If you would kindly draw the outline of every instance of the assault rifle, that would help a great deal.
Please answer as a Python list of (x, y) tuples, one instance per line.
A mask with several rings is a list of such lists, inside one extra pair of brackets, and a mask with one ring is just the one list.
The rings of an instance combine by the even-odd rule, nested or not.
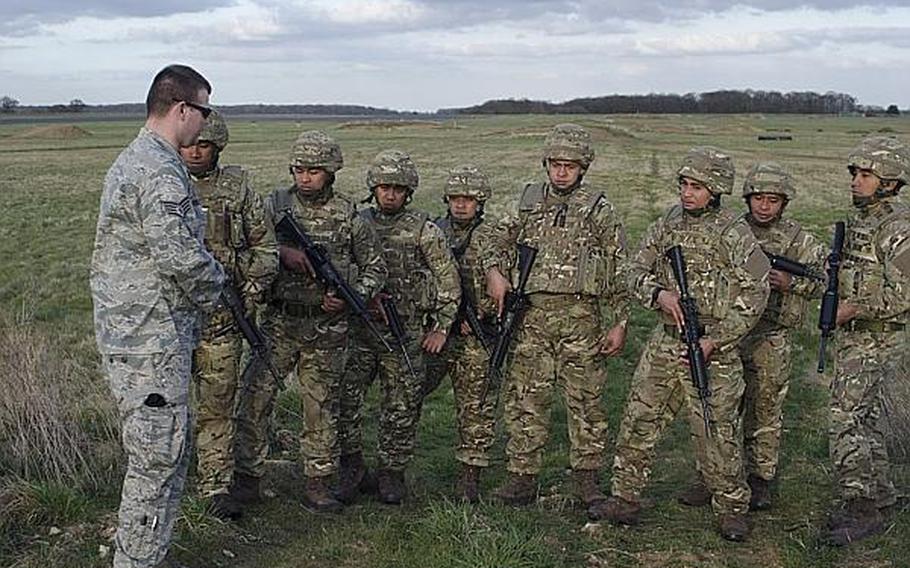
[(514, 336), (529, 305), (528, 298), (525, 290), (538, 250), (523, 243), (518, 243), (518, 282), (515, 290), (507, 292), (504, 301), (504, 306), (494, 347), (488, 365), (488, 376), (484, 386), (481, 401), (485, 402), (487, 394), (491, 388), (497, 388), (501, 382), (503, 365)]
[(239, 295), (231, 282), (226, 282), (221, 293), (221, 301), (230, 311), (235, 323), (251, 348), (252, 358), (243, 373), (241, 383), (247, 385), (254, 374), (258, 373), (261, 366), (265, 366), (272, 376), (281, 391), (284, 387), (283, 378), (272, 361), (270, 350), (264, 335), (255, 323), (246, 317), (244, 306)]
[(460, 334), (461, 330), (461, 323), (466, 322), (472, 332), (488, 355), (492, 354), (493, 347), (489, 336), (484, 329), (483, 324), (477, 316), (476, 307), (474, 303), (468, 296), (463, 286), (462, 288), (461, 299), (456, 317), (449, 334), (451, 338), (456, 334)]
[(845, 237), (845, 224), (841, 222), (836, 222), (831, 250), (827, 258), (827, 286), (822, 298), (818, 327), (820, 334), (817, 371), (820, 373), (824, 372), (825, 364), (825, 351), (827, 340), (832, 336), (836, 326), (836, 319), (839, 301), (839, 271)]
[(332, 263), (322, 246), (314, 242), (293, 218), (290, 214), (285, 214), (276, 225), (276, 230), (293, 240), (305, 253), (318, 279), (322, 281), (328, 288), (335, 290), (355, 314), (361, 318), (371, 332), (383, 345), (390, 352), (394, 351), (371, 320), (364, 300), (346, 281)]
[(387, 318), (389, 329), (399, 346), (403, 355), (404, 360), (413, 378), (419, 383), (422, 382), (416, 373), (409, 355), (407, 351), (407, 336), (394, 300), (388, 296), (382, 296), (380, 299), (381, 306)]
[(683, 313), (684, 322), (683, 339), (686, 347), (691, 379), (702, 405), (706, 436), (711, 437), (710, 424), (711, 411), (710, 406), (710, 399), (712, 395), (709, 385), (709, 379), (706, 361), (700, 343), (703, 333), (703, 329), (700, 325), (697, 305), (690, 293), (686, 273), (686, 267), (681, 246), (675, 245), (665, 252), (670, 262), (673, 273), (679, 289), (680, 298), (679, 303)]
[(771, 268), (799, 277), (806, 278), (818, 281), (823, 281), (824, 277), (816, 271), (811, 268), (807, 265), (781, 255), (776, 255), (766, 252), (764, 252), (770, 262)]

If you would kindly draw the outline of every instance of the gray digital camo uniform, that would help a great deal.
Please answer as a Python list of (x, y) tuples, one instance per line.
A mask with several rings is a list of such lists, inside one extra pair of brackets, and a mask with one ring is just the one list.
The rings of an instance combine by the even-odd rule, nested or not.
[[(570, 445), (570, 465), (575, 470), (599, 470), (602, 466), (608, 423), (601, 403), (607, 373), (602, 358), (596, 354), (599, 342), (610, 327), (602, 311), (609, 306), (615, 324), (628, 318), (628, 296), (617, 274), (627, 255), (624, 230), (617, 214), (603, 194), (583, 182), (566, 193), (553, 188), (547, 183), (526, 184), (519, 203), (519, 214), (501, 221), (489, 243), (494, 247), (481, 255), (484, 273), (495, 267), (504, 275), (508, 275), (516, 253), (516, 243), (524, 243), (539, 250), (526, 288), (531, 303), (518, 335), (508, 379), (504, 385), (504, 416), (509, 438), (506, 448), (509, 471), (514, 474), (535, 475), (540, 471), (548, 435), (552, 391), (556, 385), (562, 386), (567, 412)], [(579, 160), (573, 153), (568, 159)]]
[(204, 217), (178, 151), (151, 130), (143, 128), (135, 140), (120, 154), (108, 172), (104, 183), (90, 274), (97, 344), (103, 359), (103, 368), (117, 403), (128, 466), (122, 490), (114, 563), (115, 568), (149, 568), (162, 561), (167, 553), (183, 489), (189, 457), (191, 419), (188, 401), (192, 351), (200, 335), (200, 313), (214, 310), (225, 278), (223, 269), (203, 245)]
[[(887, 381), (910, 381), (900, 363), (908, 357), (907, 325), (910, 321), (910, 207), (897, 195), (878, 198), (860, 207), (848, 218), (840, 276), (840, 303), (858, 306), (860, 311), (856, 318), (839, 328), (835, 335), (836, 347), (835, 375), (831, 388), (831, 419), (829, 447), (835, 470), (836, 496), (839, 500), (864, 499), (872, 500), (878, 508), (895, 504), (896, 495), (889, 473), (889, 460), (883, 435), (882, 388)], [(870, 168), (877, 174), (876, 165), (864, 163), (863, 151), (851, 157), (851, 167)], [(902, 178), (907, 179), (910, 170), (904, 169)], [(910, 159), (904, 155), (904, 163), (910, 163)]]
[[(194, 382), (197, 405), (196, 438), (198, 489), (203, 496), (228, 493), (235, 471), (235, 442), (237, 447), (236, 470), (252, 475), (257, 463), (248, 463), (250, 440), (258, 429), (257, 424), (268, 419), (268, 415), (249, 411), (268, 407), (265, 400), (243, 401), (235, 417), (236, 401), (249, 397), (264, 398), (263, 393), (270, 391), (269, 385), (239, 385), (243, 338), (229, 310), (222, 306), (213, 315), (206, 325), (201, 342), (194, 354)], [(251, 188), (248, 172), (237, 166), (218, 167), (216, 163), (210, 171), (191, 177), (206, 215), (206, 246), (231, 276), (232, 284), (249, 308), (259, 303), (278, 270), (278, 259), (275, 238), (265, 220), (261, 197)], [(213, 142), (222, 150), (227, 141), (227, 128), (214, 110), (198, 140)], [(270, 375), (258, 375), (257, 379), (273, 381)]]
[(650, 226), (629, 266), (627, 281), (630, 290), (644, 306), (654, 309), (655, 289), (678, 290), (665, 252), (674, 245), (681, 245), (685, 257), (689, 287), (697, 305), (706, 336), (716, 341), (718, 346), (709, 362), (711, 423), (711, 438), (705, 436), (701, 403), (687, 367), (679, 362), (684, 349), (674, 322), (662, 313), (663, 320), (651, 334), (633, 377), (629, 397), (619, 432), (613, 467), (612, 494), (627, 501), (637, 502), (650, 474), (654, 449), (663, 432), (680, 410), (686, 407), (695, 451), (696, 465), (713, 497), (713, 509), (720, 514), (743, 514), (748, 508), (751, 493), (743, 475), (741, 401), (745, 387), (742, 366), (737, 350), (738, 343), (757, 322), (767, 304), (769, 264), (744, 220), (726, 209), (709, 207), (694, 215), (677, 205)]

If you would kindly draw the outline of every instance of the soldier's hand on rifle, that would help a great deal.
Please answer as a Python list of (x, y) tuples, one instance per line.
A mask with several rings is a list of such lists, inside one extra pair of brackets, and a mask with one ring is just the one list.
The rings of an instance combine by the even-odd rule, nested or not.
[(624, 348), (626, 336), (626, 326), (623, 324), (617, 324), (608, 331), (598, 343), (598, 352), (607, 357), (612, 357), (619, 354)]
[(327, 292), (323, 295), (322, 310), (329, 313), (338, 313), (344, 310), (347, 306), (346, 302), (342, 299), (335, 296), (330, 292)]
[(440, 330), (434, 330), (436, 331), (431, 331), (426, 334), (422, 342), (422, 346), (425, 351), (432, 354), (439, 354), (446, 342), (446, 333)]
[(379, 292), (369, 301), (368, 310), (373, 320), (381, 321), (386, 325), (388, 325), (388, 318), (381, 304), (382, 299), (390, 297), (390, 295), (383, 292)]
[(311, 277), (315, 278), (316, 274), (306, 254), (301, 250), (285, 245), (279, 245), (279, 257), (282, 264), (289, 270), (302, 273), (308, 273)]
[(839, 303), (836, 316), (836, 325), (841, 326), (855, 318), (859, 314), (860, 308), (854, 304), (846, 303)]
[(679, 302), (680, 298), (679, 293), (665, 289), (660, 291), (655, 302), (663, 312), (670, 315), (678, 329), (683, 329), (684, 325), (684, 315)]
[(774, 269), (769, 270), (769, 282), (772, 288), (780, 292), (786, 293), (789, 292), (792, 281), (792, 277), (788, 273)]
[(508, 279), (503, 276), (498, 269), (494, 268), (487, 272), (486, 279), (487, 289), (487, 293), (494, 301), (497, 307), (497, 312), (500, 317), (504, 309), (505, 299), (506, 293), (511, 289), (511, 285)]
[[(700, 340), (700, 346), (706, 363), (708, 363), (713, 353), (716, 349), (717, 345), (715, 341), (707, 337), (702, 337)], [(687, 353), (684, 346), (680, 360), (688, 368), (689, 364)]]
[(471, 330), (470, 326), (466, 321), (462, 321), (460, 324), (460, 330), (459, 328), (460, 335), (465, 336), (467, 336), (471, 334)]

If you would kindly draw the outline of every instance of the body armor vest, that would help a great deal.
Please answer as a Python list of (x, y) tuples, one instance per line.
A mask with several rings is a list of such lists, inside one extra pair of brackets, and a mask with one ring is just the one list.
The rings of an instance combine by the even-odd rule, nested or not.
[[(294, 219), (315, 243), (323, 247), (331, 262), (348, 283), (355, 282), (359, 272), (352, 257), (353, 220), (356, 215), (356, 208), (352, 203), (342, 197), (334, 195), (331, 187), (326, 188), (318, 197), (304, 198), (292, 187), (276, 190), (271, 196), (274, 217), (271, 224), (276, 224), (286, 212), (290, 211)], [(309, 274), (289, 271), (282, 265), (273, 286), (273, 298), (277, 300), (314, 306), (321, 304), (326, 287)], [(280, 233), (276, 235), (279, 244), (298, 248), (296, 244)]]
[(248, 248), (244, 230), (243, 207), (248, 198), (247, 194), (246, 173), (238, 166), (228, 166), (221, 168), (217, 168), (208, 176), (193, 181), (204, 212), (206, 224), (205, 233), (205, 244), (216, 259), (224, 266), (226, 271), (237, 276), (237, 255)]
[(608, 293), (614, 268), (612, 253), (601, 246), (600, 239), (605, 229), (597, 221), (604, 216), (613, 214), (603, 194), (592, 192), (583, 184), (566, 196), (557, 195), (546, 182), (526, 185), (519, 203), (521, 227), (517, 240), (539, 250), (526, 288), (528, 293), (541, 292), (560, 294), (578, 294), (598, 296)]
[(476, 247), (471, 246), (472, 237), (481, 222), (473, 221), (466, 225), (454, 224), (449, 217), (438, 218), (435, 222), (444, 233), (457, 265), (463, 293), (467, 294), (471, 302), (477, 305), (477, 286), (475, 275), (480, 269)]
[[(752, 224), (750, 226), (763, 251), (767, 253), (786, 257), (792, 260), (799, 260), (803, 251), (796, 250), (797, 244), (802, 233), (801, 227), (796, 223), (787, 219), (779, 219), (766, 228)], [(801, 325), (808, 309), (808, 300), (804, 296), (793, 293), (783, 294), (772, 287), (769, 296), (767, 306), (762, 315), (762, 320), (773, 325), (791, 328), (795, 328)]]

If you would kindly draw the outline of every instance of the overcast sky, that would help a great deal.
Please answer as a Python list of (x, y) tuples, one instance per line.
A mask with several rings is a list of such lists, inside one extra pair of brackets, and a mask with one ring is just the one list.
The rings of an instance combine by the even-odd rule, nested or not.
[(746, 5), (718, 0), (221, 0), (119, 2), (113, 0), (0, 0), (0, 95), (10, 95), (25, 104), (66, 103), (77, 97), (89, 104), (142, 101), (154, 72), (171, 62), (192, 64), (213, 82), (213, 104), (266, 103), (351, 103), (413, 111), (477, 104), (492, 98), (530, 98), (558, 102), (577, 97), (613, 94), (701, 92), (727, 88), (739, 89), (835, 91), (853, 94), (863, 104), (910, 106), (910, 0), (855, 1), (851, 0), (759, 0)]

